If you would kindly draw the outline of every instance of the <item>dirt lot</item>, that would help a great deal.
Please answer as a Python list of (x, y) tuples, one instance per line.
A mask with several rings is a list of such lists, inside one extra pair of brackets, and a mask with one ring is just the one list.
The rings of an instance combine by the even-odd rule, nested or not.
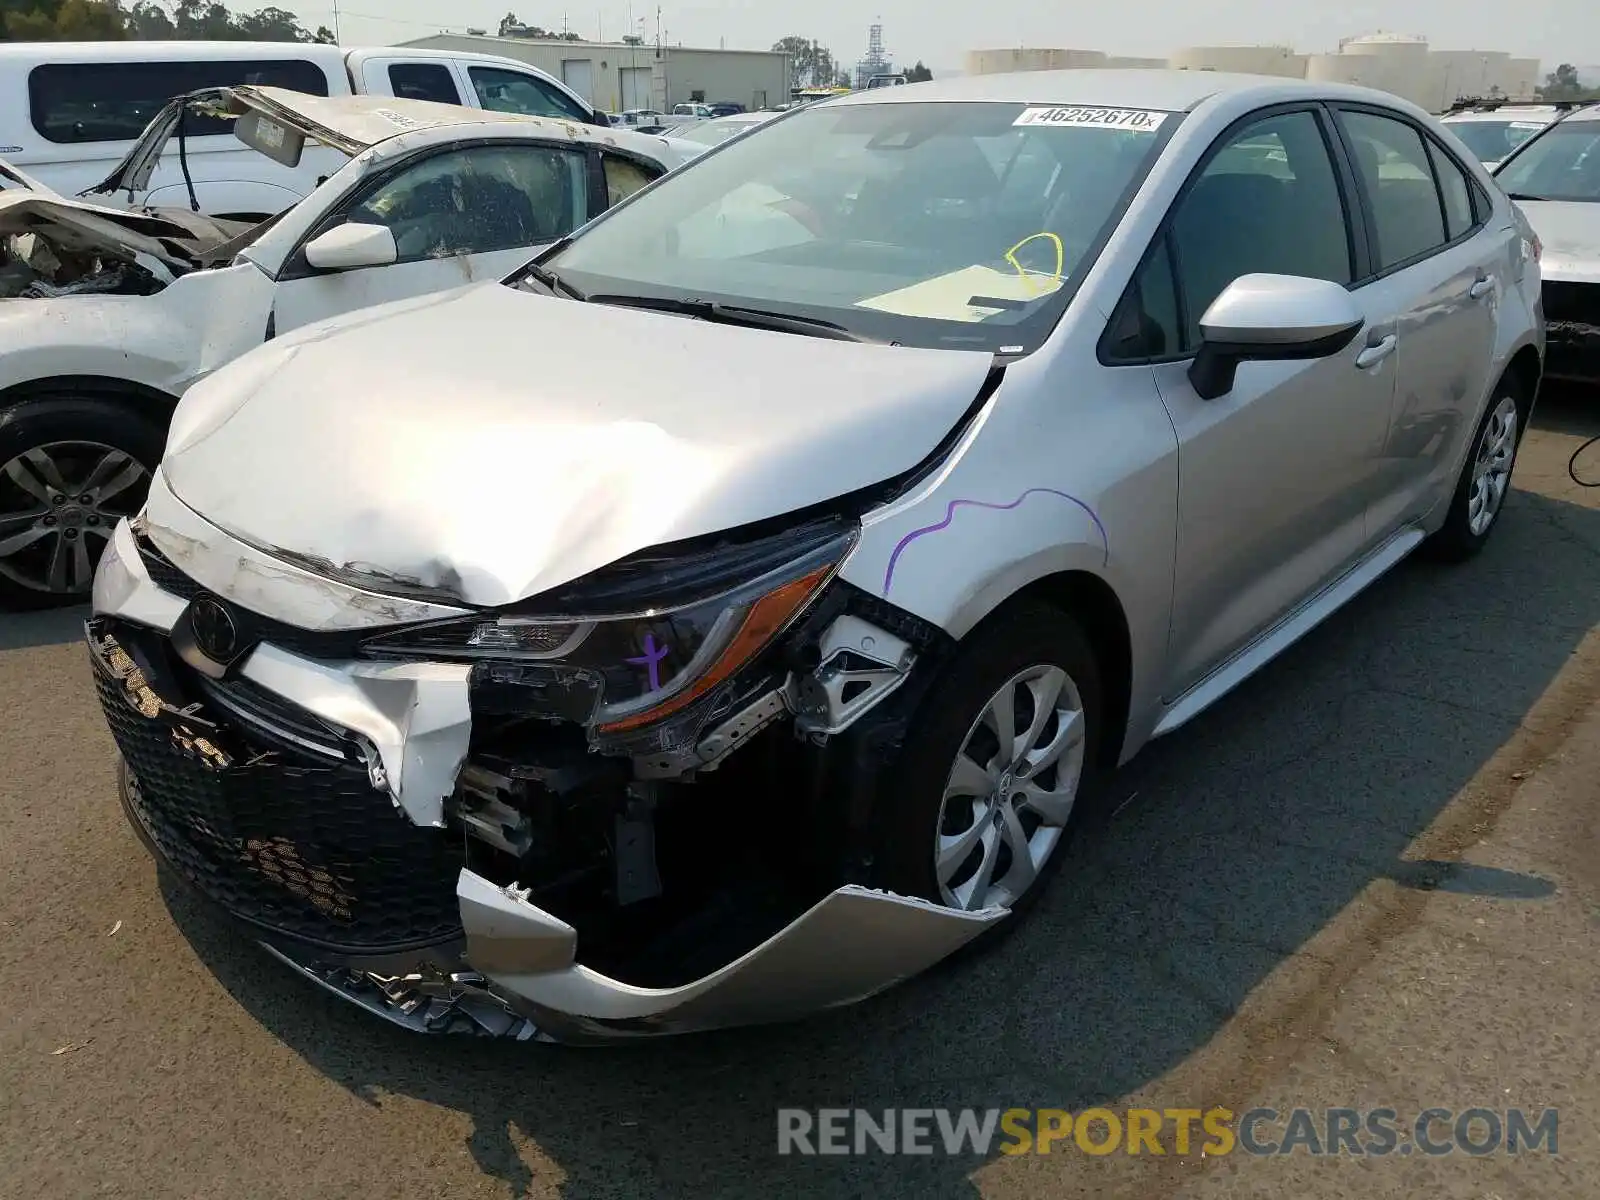
[[(973, 1197), (1600, 1196), (1597, 928), (1600, 924), (1600, 706), (1600, 494), (1568, 483), (1565, 461), (1583, 435), (1600, 431), (1600, 393), (1546, 396), (1498, 536), (1482, 559), (1457, 570), (1408, 563), (1223, 704), (1147, 753), (1117, 780), (1117, 804), (1073, 846), (1073, 860), (1019, 935), (983, 957), (921, 979), (869, 1004), (797, 1026), (587, 1051), (418, 1039), (309, 989), (161, 882), (115, 806), (111, 746), (93, 702), (75, 614), (0, 618), (0, 996), (0, 1195), (178, 1197), (860, 1196)], [(1559, 1154), (1358, 1158), (1085, 1155), (1062, 1142), (1051, 1155), (797, 1158), (776, 1155), (776, 1108), (1091, 1106), (1327, 1108), (1560, 1108)]]

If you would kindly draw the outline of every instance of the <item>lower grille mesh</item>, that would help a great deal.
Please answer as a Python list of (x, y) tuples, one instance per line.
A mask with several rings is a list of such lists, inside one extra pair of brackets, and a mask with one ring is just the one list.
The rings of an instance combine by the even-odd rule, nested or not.
[(124, 688), (97, 671), (99, 698), (117, 745), (130, 770), (126, 800), (132, 814), (160, 854), (179, 875), (233, 915), (264, 929), (321, 947), (354, 954), (386, 953), (435, 944), (461, 935), (454, 885), (463, 861), (458, 841), (443, 830), (417, 827), (396, 809), (389, 797), (371, 787), (365, 767), (295, 756), (273, 747), (265, 757), (240, 756), (235, 764), (218, 771), (180, 751), (164, 721), (145, 717), (129, 705)]

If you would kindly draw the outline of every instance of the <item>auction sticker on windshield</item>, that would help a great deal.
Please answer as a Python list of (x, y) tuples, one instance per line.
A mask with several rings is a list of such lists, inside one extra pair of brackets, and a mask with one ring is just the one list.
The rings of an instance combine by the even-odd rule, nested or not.
[(1013, 126), (1100, 127), (1153, 133), (1160, 128), (1167, 114), (1159, 111), (1074, 106), (1028, 107), (1013, 122)]

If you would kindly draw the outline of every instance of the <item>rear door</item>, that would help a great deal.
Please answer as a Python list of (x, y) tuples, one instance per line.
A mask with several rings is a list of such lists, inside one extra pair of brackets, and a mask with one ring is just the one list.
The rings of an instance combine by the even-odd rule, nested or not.
[(1335, 107), (1336, 120), (1371, 240), (1372, 275), (1359, 288), (1375, 316), (1393, 325), (1398, 337), (1393, 415), (1378, 464), (1368, 530), (1372, 539), (1384, 538), (1406, 523), (1418, 520), (1450, 487), (1464, 442), (1472, 433), (1485, 395), (1496, 346), (1495, 310), (1504, 294), (1517, 233), (1507, 221), (1503, 230), (1485, 227), (1493, 207), (1458, 161), (1422, 126), (1391, 110), (1342, 104)]
[(502, 142), (435, 148), (413, 155), (360, 186), (308, 234), (306, 242), (346, 222), (384, 225), (394, 233), (400, 256), (395, 264), (335, 272), (315, 270), (306, 261), (303, 245), (290, 255), (280, 273), (274, 309), (275, 328), (281, 332), (357, 309), (505, 276), (533, 256), (537, 248), (568, 234), (591, 215), (596, 180), (588, 152), (569, 143)]
[(1146, 313), (1139, 324), (1161, 331), (1160, 352), (1147, 354), (1179, 440), (1180, 485), (1168, 701), (1188, 690), (1356, 563), (1365, 545), (1371, 474), (1389, 424), (1395, 378), (1393, 325), (1381, 311), (1367, 311), (1368, 325), (1345, 350), (1321, 360), (1241, 363), (1231, 392), (1202, 400), (1188, 378), (1202, 315), (1234, 279), (1256, 271), (1324, 279), (1352, 287), (1364, 270), (1364, 254), (1332, 153), (1334, 135), (1328, 115), (1312, 105), (1276, 107), (1245, 118), (1220, 137), (1173, 206), (1164, 235), (1153, 246), (1140, 280)]

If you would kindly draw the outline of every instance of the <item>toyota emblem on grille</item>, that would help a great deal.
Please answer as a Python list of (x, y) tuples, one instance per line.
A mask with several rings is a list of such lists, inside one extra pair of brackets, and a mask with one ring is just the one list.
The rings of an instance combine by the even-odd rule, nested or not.
[(189, 621), (196, 646), (205, 654), (220, 663), (227, 663), (237, 652), (239, 636), (237, 626), (230, 612), (222, 603), (208, 596), (200, 596), (193, 601), (189, 610)]

